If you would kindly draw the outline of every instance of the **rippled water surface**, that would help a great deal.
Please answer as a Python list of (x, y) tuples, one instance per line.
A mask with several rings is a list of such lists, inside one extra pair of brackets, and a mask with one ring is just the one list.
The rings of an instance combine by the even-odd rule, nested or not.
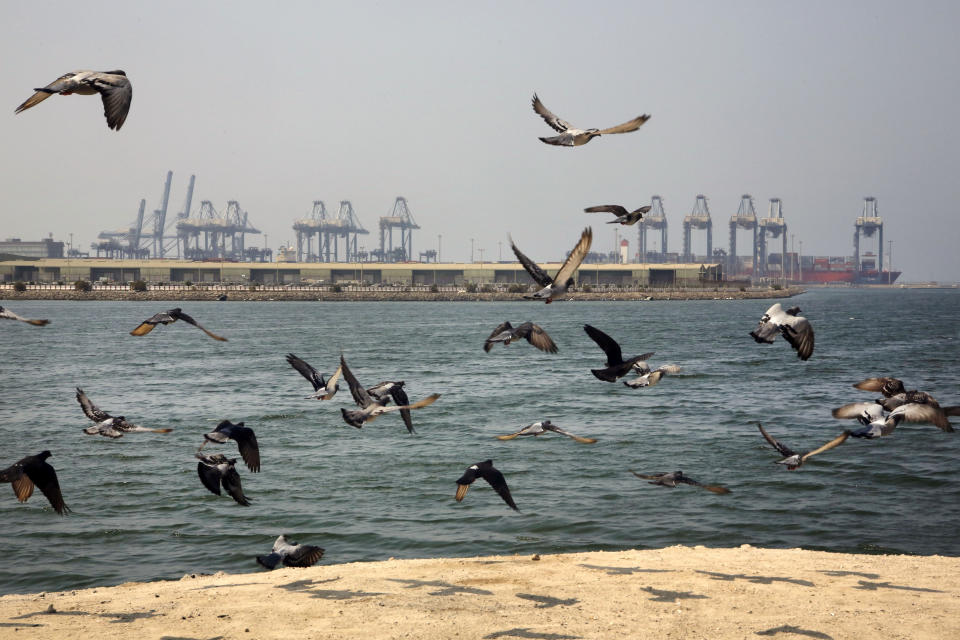
[[(960, 352), (960, 292), (948, 290), (816, 290), (795, 299), (816, 329), (816, 350), (810, 362), (800, 362), (786, 342), (758, 346), (747, 335), (771, 301), (512, 303), (182, 303), (183, 309), (230, 342), (219, 343), (181, 322), (136, 339), (127, 333), (145, 317), (179, 303), (17, 301), (8, 305), (23, 315), (52, 319), (44, 329), (6, 321), (0, 328), (0, 467), (49, 448), (71, 515), (59, 518), (39, 491), (24, 505), (0, 485), (0, 592), (54, 590), (218, 571), (257, 571), (253, 556), (267, 551), (279, 532), (327, 548), (325, 563), (418, 557), (650, 548), (671, 545), (801, 547), (841, 551), (960, 555), (960, 480), (956, 471), (960, 437), (926, 425), (902, 425), (890, 439), (849, 442), (792, 473), (771, 463), (778, 458), (757, 433), (757, 422), (800, 451), (819, 446), (850, 425), (830, 418), (830, 407), (875, 396), (850, 387), (864, 377), (892, 374), (950, 404), (960, 404), (957, 369)], [(418, 434), (409, 436), (394, 412), (358, 430), (343, 424), (339, 410), (351, 401), (346, 385), (331, 403), (304, 399), (311, 387), (283, 360), (293, 351), (327, 374), (334, 369), (341, 349), (361, 383), (405, 379), (411, 400), (439, 391), (440, 401), (412, 415)], [(198, 481), (194, 452), (219, 419), (244, 421), (257, 432), (263, 471), (254, 475), (238, 464), (250, 508), (208, 493)], [(588, 372), (605, 358), (581, 328), (586, 321), (620, 340), (626, 354), (656, 351), (650, 365), (677, 363), (685, 372), (638, 391), (599, 381)], [(174, 428), (171, 434), (133, 434), (114, 440), (82, 434), (88, 423), (73, 395), (77, 385), (104, 409), (145, 426)], [(561, 347), (557, 355), (542, 354), (523, 342), (485, 354), (480, 347), (491, 328), (503, 320), (539, 322)], [(468, 465), (490, 457), (504, 474), (522, 512), (514, 513), (480, 480), (460, 504), (454, 502), (455, 481)], [(682, 471), (700, 481), (728, 486), (732, 495), (650, 486), (627, 471)], [(499, 441), (493, 438), (544, 418), (598, 443), (586, 446), (558, 436)], [(234, 443), (204, 449), (238, 455)]]

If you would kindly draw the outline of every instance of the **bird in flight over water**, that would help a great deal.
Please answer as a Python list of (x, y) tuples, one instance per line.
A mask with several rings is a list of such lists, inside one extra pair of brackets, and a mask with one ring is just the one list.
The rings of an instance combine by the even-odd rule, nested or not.
[(677, 488), (677, 483), (681, 483), (701, 488), (719, 494), (728, 494), (732, 492), (725, 487), (712, 485), (705, 485), (683, 474), (682, 470), (668, 473), (641, 474), (631, 470), (632, 474), (640, 478), (650, 480), (649, 484), (659, 485), (671, 488)]
[(338, 381), (341, 374), (342, 368), (338, 367), (332, 376), (325, 381), (323, 376), (313, 367), (305, 361), (291, 353), (286, 356), (287, 362), (305, 378), (310, 382), (314, 389), (315, 394), (308, 397), (320, 400), (331, 400), (339, 389)]
[(85, 415), (96, 424), (83, 430), (88, 435), (100, 435), (112, 438), (121, 438), (125, 433), (138, 432), (168, 433), (174, 430), (169, 428), (157, 429), (146, 428), (129, 422), (122, 416), (113, 416), (96, 406), (87, 396), (81, 388), (76, 387), (76, 397)]
[(612, 382), (625, 375), (638, 364), (643, 363), (652, 356), (655, 352), (646, 353), (628, 358), (624, 360), (620, 345), (608, 335), (602, 331), (586, 323), (583, 330), (597, 343), (607, 356), (605, 369), (590, 369), (594, 376), (603, 381)]
[(0, 471), (0, 482), (10, 483), (17, 498), (21, 503), (26, 502), (33, 492), (35, 486), (40, 488), (41, 492), (45, 495), (53, 508), (58, 514), (65, 515), (70, 510), (64, 502), (55, 470), (46, 460), (52, 455), (50, 451), (46, 450), (38, 454), (25, 457), (4, 470)]
[(538, 349), (550, 353), (557, 353), (558, 349), (555, 343), (545, 331), (538, 325), (531, 322), (525, 322), (514, 328), (509, 321), (505, 321), (494, 329), (484, 343), (484, 351), (489, 353), (496, 343), (501, 343), (507, 346), (514, 340), (525, 339), (532, 345)]
[(620, 224), (626, 226), (632, 225), (642, 219), (644, 214), (648, 213), (652, 209), (650, 205), (643, 206), (631, 212), (621, 205), (600, 205), (584, 208), (584, 212), (597, 213), (612, 213), (616, 218), (607, 222), (607, 224)]
[(801, 311), (799, 307), (792, 307), (784, 311), (778, 302), (768, 309), (759, 322), (757, 328), (749, 334), (758, 343), (772, 344), (779, 332), (791, 345), (797, 352), (798, 357), (804, 361), (810, 358), (814, 349), (814, 332), (812, 326), (806, 318), (798, 315)]
[(52, 95), (59, 94), (64, 96), (73, 94), (86, 95), (101, 94), (106, 121), (110, 129), (119, 131), (127, 117), (132, 99), (132, 86), (124, 71), (118, 70), (103, 72), (81, 70), (64, 74), (56, 80), (44, 87), (35, 89), (35, 93), (14, 110), (16, 114), (35, 106)]
[(0, 307), (0, 319), (14, 320), (24, 322), (36, 326), (46, 326), (50, 321), (46, 319), (31, 319), (25, 318), (1, 306)]
[(574, 282), (573, 276), (588, 253), (592, 242), (592, 229), (588, 226), (582, 233), (580, 239), (561, 266), (556, 275), (552, 278), (538, 265), (520, 251), (510, 238), (511, 247), (519, 261), (534, 281), (542, 287), (542, 289), (530, 295), (523, 295), (524, 299), (543, 299), (548, 304), (558, 297), (563, 295)]
[(846, 432), (835, 438), (819, 448), (806, 452), (797, 452), (784, 445), (768, 434), (759, 422), (758, 427), (761, 433), (768, 443), (772, 446), (784, 457), (780, 460), (773, 462), (785, 465), (788, 470), (792, 471), (802, 466), (809, 457), (829, 450), (843, 443), (847, 439), (850, 434)]
[(519, 511), (512, 497), (503, 474), (493, 466), (493, 461), (489, 459), (482, 462), (471, 465), (457, 481), (457, 488), (455, 496), (456, 501), (459, 502), (463, 500), (471, 484), (479, 477), (487, 481), (497, 492), (500, 496), (512, 509)]
[(130, 332), (131, 335), (138, 336), (142, 336), (151, 332), (157, 324), (167, 325), (175, 322), (181, 320), (199, 328), (205, 333), (212, 338), (219, 341), (227, 341), (227, 339), (211, 332), (205, 328), (190, 316), (182, 311), (179, 307), (167, 311), (155, 314), (143, 322)]

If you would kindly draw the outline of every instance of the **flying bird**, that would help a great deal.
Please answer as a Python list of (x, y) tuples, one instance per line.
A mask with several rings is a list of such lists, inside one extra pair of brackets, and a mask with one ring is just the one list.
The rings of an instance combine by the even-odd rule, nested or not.
[(197, 327), (213, 339), (220, 341), (227, 341), (227, 339), (211, 332), (202, 326), (188, 314), (182, 312), (180, 308), (176, 308), (156, 314), (143, 322), (130, 332), (131, 335), (138, 336), (142, 336), (151, 332), (157, 324), (161, 324), (166, 325), (181, 320)]
[(284, 535), (280, 535), (274, 543), (271, 554), (255, 557), (258, 564), (272, 571), (281, 562), (288, 567), (310, 567), (322, 558), (325, 550), (321, 547), (309, 545), (302, 545), (287, 539)]
[(649, 212), (651, 208), (651, 205), (644, 206), (631, 212), (621, 205), (600, 205), (584, 208), (584, 212), (612, 213), (616, 218), (607, 222), (607, 224), (620, 224), (625, 226), (634, 224), (642, 219), (643, 215)]
[(772, 344), (778, 332), (786, 339), (797, 352), (799, 358), (804, 361), (809, 359), (814, 349), (814, 332), (812, 326), (806, 318), (798, 315), (801, 311), (799, 307), (792, 307), (784, 311), (778, 302), (768, 309), (759, 322), (757, 328), (749, 334), (759, 343)]
[(548, 305), (554, 299), (563, 295), (574, 282), (573, 275), (576, 271), (589, 251), (592, 240), (592, 229), (588, 227), (583, 231), (579, 240), (558, 271), (555, 277), (551, 278), (546, 272), (519, 250), (510, 238), (511, 246), (518, 259), (533, 280), (543, 288), (531, 295), (523, 295), (524, 299), (544, 299)]
[(847, 431), (851, 437), (873, 439), (891, 435), (904, 418), (908, 405), (903, 405), (895, 409), (888, 414), (884, 414), (883, 406), (874, 403), (857, 418), (863, 426), (857, 429)]
[(584, 330), (597, 344), (605, 353), (607, 357), (605, 369), (591, 369), (594, 376), (603, 381), (612, 382), (625, 375), (638, 363), (644, 362), (656, 352), (651, 352), (631, 357), (624, 361), (620, 345), (608, 335), (602, 331), (586, 323)]
[(639, 373), (637, 377), (631, 380), (622, 382), (627, 386), (633, 388), (642, 388), (656, 385), (664, 375), (672, 375), (681, 372), (682, 368), (676, 365), (670, 364), (659, 366), (656, 370), (652, 370), (648, 367), (639, 368), (635, 365), (633, 369)]
[(251, 472), (260, 472), (260, 455), (258, 443), (253, 429), (245, 427), (243, 422), (235, 424), (227, 420), (222, 420), (212, 432), (204, 434), (204, 443), (200, 446), (200, 450), (209, 442), (221, 444), (226, 443), (229, 438), (236, 441), (242, 458)]
[(25, 457), (4, 470), (0, 471), (0, 482), (11, 483), (15, 495), (21, 503), (26, 502), (32, 494), (36, 485), (41, 491), (58, 514), (65, 515), (70, 510), (64, 502), (55, 470), (46, 460), (52, 455), (49, 450), (45, 450), (39, 454)]
[(121, 438), (125, 433), (138, 432), (168, 433), (174, 430), (169, 428), (157, 429), (147, 428), (127, 422), (123, 416), (113, 416), (96, 406), (87, 396), (81, 388), (76, 387), (76, 397), (85, 415), (92, 421), (96, 423), (94, 426), (83, 429), (84, 433), (91, 435), (100, 435), (112, 438)]
[(124, 71), (118, 70), (103, 72), (81, 70), (65, 74), (46, 86), (34, 89), (36, 93), (25, 101), (14, 112), (18, 114), (38, 104), (54, 94), (67, 95), (75, 94), (84, 95), (101, 94), (106, 121), (110, 129), (119, 131), (127, 117), (132, 99), (132, 86)]
[(4, 319), (20, 321), (36, 326), (46, 326), (50, 321), (46, 319), (31, 319), (25, 318), (1, 306), (0, 307), (0, 319)]
[(315, 394), (307, 397), (322, 400), (331, 400), (339, 389), (338, 381), (341, 374), (341, 367), (337, 369), (332, 376), (325, 381), (323, 375), (319, 373), (316, 369), (300, 358), (291, 353), (286, 356), (287, 362), (312, 384)]
[(788, 470), (792, 471), (802, 466), (809, 457), (824, 452), (842, 444), (850, 434), (846, 432), (820, 447), (808, 452), (796, 452), (778, 441), (768, 434), (758, 422), (758, 427), (761, 433), (768, 443), (772, 446), (784, 457), (774, 463), (785, 465)]
[(456, 491), (455, 498), (458, 502), (462, 501), (472, 483), (480, 476), (487, 481), (513, 510), (520, 511), (513, 500), (503, 474), (493, 466), (493, 461), (489, 459), (470, 466), (456, 482), (458, 486)]
[[(935, 398), (929, 393), (916, 390), (906, 390), (902, 381), (891, 377), (877, 377), (866, 379), (854, 384), (855, 388), (868, 391), (880, 391), (885, 397), (874, 402), (888, 412), (892, 412), (903, 406), (902, 419), (911, 422), (929, 422), (946, 432), (953, 432), (954, 428), (949, 421), (949, 416), (960, 416), (960, 406), (941, 407)], [(832, 411), (835, 418), (860, 418), (861, 411), (868, 411), (868, 406), (875, 403), (850, 403)]]
[(632, 474), (640, 478), (650, 480), (649, 484), (659, 485), (671, 488), (676, 488), (678, 482), (705, 489), (714, 493), (721, 494), (728, 494), (732, 492), (723, 486), (705, 485), (689, 477), (684, 475), (682, 471), (676, 471), (668, 473), (641, 474), (631, 470)]
[(236, 459), (229, 459), (222, 454), (216, 454), (205, 456), (197, 452), (196, 455), (199, 461), (197, 468), (199, 478), (205, 487), (211, 492), (217, 495), (222, 495), (220, 487), (222, 486), (235, 501), (243, 506), (250, 506), (250, 498), (246, 497), (243, 492), (240, 477), (235, 468)]
[(545, 421), (535, 422), (512, 434), (496, 436), (499, 440), (511, 440), (521, 436), (538, 436), (543, 435), (549, 432), (554, 432), (568, 437), (580, 443), (588, 444), (597, 442), (597, 439), (580, 437), (565, 431), (552, 424), (550, 420)]
[(416, 433), (412, 423), (412, 416), (409, 408), (404, 408), (409, 406), (409, 399), (404, 389), (405, 381), (400, 381), (383, 381), (373, 386), (366, 389), (367, 393), (375, 400), (385, 405), (391, 400), (398, 406), (400, 415), (409, 433)]
[[(343, 376), (349, 386), (352, 395), (357, 405), (361, 407), (358, 411), (341, 408), (342, 417), (346, 423), (359, 429), (365, 424), (372, 421), (384, 413), (406, 409), (409, 410), (422, 408), (430, 405), (439, 398), (441, 394), (433, 394), (413, 404), (399, 404), (392, 406), (384, 406), (392, 396), (384, 395), (376, 398), (361, 385), (352, 373), (341, 354), (340, 365)], [(412, 432), (412, 424), (408, 426), (408, 431)], [(406, 398), (405, 392), (402, 398)], [(401, 401), (407, 403), (406, 399)]]
[(555, 343), (545, 331), (538, 325), (531, 322), (525, 322), (514, 328), (509, 321), (505, 321), (496, 327), (486, 340), (483, 346), (484, 351), (489, 353), (496, 343), (501, 343), (505, 346), (518, 339), (525, 339), (532, 345), (538, 349), (550, 353), (557, 353), (558, 349)]
[(651, 116), (646, 114), (637, 117), (620, 125), (602, 130), (594, 128), (584, 130), (575, 128), (551, 112), (545, 107), (536, 94), (533, 95), (532, 104), (534, 111), (543, 118), (546, 123), (561, 135), (550, 137), (539, 137), (541, 141), (547, 144), (572, 147), (584, 145), (595, 137), (607, 134), (625, 133), (635, 131), (641, 127)]

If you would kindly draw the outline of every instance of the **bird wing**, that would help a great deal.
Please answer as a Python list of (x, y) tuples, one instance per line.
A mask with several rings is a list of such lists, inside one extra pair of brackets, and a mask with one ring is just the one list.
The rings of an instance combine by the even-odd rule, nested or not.
[(788, 320), (782, 325), (782, 333), (784, 337), (798, 353), (798, 357), (802, 360), (808, 360), (812, 355), (814, 348), (814, 332), (811, 324), (805, 318), (797, 316), (788, 316)]
[(491, 465), (480, 466), (480, 474), (511, 508), (519, 512), (519, 510), (513, 499), (503, 474)]
[(761, 320), (755, 330), (750, 332), (750, 336), (754, 338), (756, 342), (763, 343), (772, 344), (775, 338), (780, 331), (780, 327), (778, 324), (768, 321)]
[(338, 366), (337, 370), (334, 373), (327, 381), (326, 385), (329, 389), (334, 390), (336, 389), (338, 381), (341, 376), (342, 372), (342, 366)]
[(630, 471), (632, 474), (640, 478), (650, 480), (655, 480), (659, 479), (667, 474), (662, 473), (658, 473), (649, 475), (647, 474), (641, 474), (631, 470)]
[(490, 334), (486, 340), (483, 347), (485, 352), (488, 352), (493, 348), (493, 343), (489, 341), (503, 332), (514, 329), (509, 321), (505, 321), (496, 327)]
[(15, 113), (19, 113), (36, 105), (52, 95), (65, 91), (70, 91), (80, 87), (81, 83), (76, 81), (75, 76), (80, 72), (71, 72), (61, 76), (43, 88), (36, 88), (34, 94), (15, 109)]
[(441, 394), (435, 393), (415, 403), (411, 404), (397, 406), (387, 407), (384, 408), (385, 411), (394, 411), (400, 409), (417, 409), (422, 408), (434, 403), (439, 398)]
[(1, 306), (0, 307), (0, 319), (7, 319), (20, 321), (37, 326), (44, 326), (49, 324), (49, 320), (43, 319), (29, 319), (21, 316)]
[(125, 122), (132, 100), (132, 85), (125, 75), (115, 74), (98, 74), (91, 85), (101, 94), (104, 110), (104, 114), (110, 129), (119, 130)]
[(532, 428), (536, 423), (525, 426), (518, 431), (512, 434), (496, 436), (497, 439), (502, 440), (510, 440), (514, 439), (523, 434)]
[(178, 309), (171, 311), (170, 315), (175, 319), (179, 319), (195, 326), (212, 338), (219, 341), (227, 341), (227, 339), (211, 332), (197, 322), (197, 321), (187, 314)]
[(544, 425), (545, 430), (546, 429), (568, 437), (580, 443), (588, 444), (597, 442), (597, 440), (592, 438), (588, 438), (577, 436), (573, 434), (563, 430), (551, 424), (552, 425)]
[(705, 489), (714, 493), (721, 494), (728, 494), (732, 492), (725, 487), (714, 485), (706, 485), (684, 475), (680, 475), (675, 478), (676, 481), (693, 486)]
[(589, 251), (592, 241), (592, 229), (588, 227), (583, 231), (579, 240), (555, 276), (553, 282), (564, 284), (570, 279), (578, 268)]
[(546, 108), (535, 93), (532, 100), (532, 105), (535, 112), (542, 117), (549, 126), (558, 132), (562, 133), (571, 128), (571, 125), (558, 117)]
[(586, 323), (584, 327), (585, 332), (596, 342), (605, 353), (607, 357), (607, 366), (613, 366), (622, 363), (622, 352), (619, 344), (608, 335), (602, 331)]
[(937, 405), (914, 403), (907, 403), (901, 405), (895, 409), (907, 422), (928, 422), (932, 423), (939, 428), (944, 431), (952, 432), (953, 430), (944, 411)]
[(341, 354), (340, 367), (344, 378), (348, 384), (355, 403), (360, 407), (365, 408), (372, 404), (373, 400), (362, 385), (357, 380), (347, 365)]
[(198, 475), (203, 485), (211, 492), (217, 495), (222, 495), (220, 487), (220, 473), (217, 467), (206, 462), (202, 458), (198, 463), (197, 467)]
[(795, 452), (785, 445), (781, 443), (767, 433), (764, 429), (761, 424), (758, 423), (758, 427), (761, 433), (768, 443), (772, 446), (783, 456), (787, 458), (796, 454)]
[(618, 217), (627, 215), (628, 213), (627, 209), (620, 205), (600, 205), (589, 207), (584, 209), (584, 212), (596, 212), (611, 213)]
[(251, 472), (260, 472), (260, 455), (258, 443), (254, 430), (241, 425), (233, 425), (229, 431), (229, 435), (237, 442), (239, 451), (243, 460), (247, 465)]
[(882, 392), (885, 397), (889, 397), (905, 391), (902, 381), (892, 377), (876, 377), (869, 378), (854, 384), (854, 387), (861, 390), (876, 392)]
[(467, 468), (460, 478), (456, 481), (457, 487), (455, 498), (458, 502), (462, 501), (466, 494), (470, 486), (476, 479), (479, 475), (479, 465), (475, 464)]
[(510, 241), (512, 249), (519, 261), (534, 281), (543, 287), (549, 286), (553, 283), (553, 279), (546, 272), (519, 250), (510, 237)]
[(45, 496), (58, 514), (63, 515), (71, 510), (65, 505), (55, 470), (50, 464), (43, 460), (35, 459), (24, 466), (24, 472), (31, 482), (36, 485)]
[(317, 370), (305, 361), (291, 353), (286, 356), (287, 362), (305, 378), (311, 383), (316, 392), (325, 386), (321, 380), (322, 378)]
[(155, 328), (156, 324), (148, 320), (143, 322), (130, 332), (131, 335), (137, 336), (141, 336), (145, 335), (149, 333)]
[(281, 562), (281, 555), (277, 553), (273, 552), (263, 556), (256, 556), (257, 563), (269, 570), (273, 570)]
[(244, 506), (250, 506), (249, 499), (243, 493), (240, 476), (232, 464), (223, 474), (221, 479), (223, 487), (236, 502)]
[(519, 326), (515, 332), (515, 336), (524, 338), (533, 346), (542, 351), (553, 353), (557, 353), (558, 349), (555, 343), (545, 331), (538, 325), (528, 322)]
[(801, 457), (801, 462), (805, 462), (807, 458), (808, 458), (836, 447), (843, 443), (849, 436), (849, 433), (844, 432), (832, 440), (820, 447), (804, 454)]
[(630, 132), (637, 130), (651, 117), (649, 114), (643, 114), (631, 120), (616, 126), (609, 128), (600, 130), (598, 133), (602, 135), (609, 134), (614, 134)]
[(396, 405), (401, 407), (400, 412), (401, 417), (409, 433), (415, 433), (412, 423), (412, 419), (409, 407), (409, 399), (402, 385), (397, 384), (392, 386), (390, 390), (390, 395)]
[(110, 418), (111, 416), (92, 403), (80, 387), (76, 387), (76, 397), (81, 406), (84, 413), (90, 420), (99, 423)]
[(34, 488), (34, 484), (29, 477), (24, 473), (23, 466), (21, 461), (0, 472), (0, 482), (11, 482), (13, 491), (19, 502), (26, 502), (28, 498), (32, 495)]
[(321, 559), (325, 550), (317, 546), (305, 545), (298, 545), (283, 557), (283, 565), (290, 567), (310, 567)]
[(843, 419), (858, 418), (866, 410), (872, 406), (876, 406), (876, 402), (858, 402), (854, 403), (850, 403), (834, 409), (831, 412), (833, 417), (839, 419)]

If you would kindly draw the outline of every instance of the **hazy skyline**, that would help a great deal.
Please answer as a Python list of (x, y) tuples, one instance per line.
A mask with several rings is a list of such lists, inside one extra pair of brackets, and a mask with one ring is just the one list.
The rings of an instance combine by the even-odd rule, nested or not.
[[(589, 205), (619, 203), (632, 209), (662, 195), (670, 229), (668, 251), (681, 251), (683, 221), (699, 192), (707, 195), (714, 223), (713, 247), (728, 248), (727, 223), (745, 193), (753, 194), (758, 214), (766, 215), (768, 198), (781, 197), (789, 232), (807, 255), (852, 255), (853, 224), (866, 196), (875, 196), (902, 280), (960, 281), (960, 229), (952, 214), (960, 199), (954, 110), (960, 99), (960, 46), (953, 32), (960, 10), (955, 3), (819, 2), (543, 3), (287, 3), (274, 8), (252, 3), (171, 3), (143, 5), (109, 2), (0, 4), (0, 53), (9, 63), (1, 95), (9, 110), (0, 125), (3, 140), (0, 236), (36, 240), (50, 233), (85, 250), (100, 231), (127, 226), (145, 197), (148, 213), (159, 206), (166, 170), (174, 171), (168, 219), (182, 208), (189, 176), (197, 174), (193, 212), (207, 199), (222, 213), (228, 200), (237, 200), (273, 247), (296, 239), (291, 225), (319, 198), (334, 212), (340, 200), (349, 200), (369, 234), (358, 241), (369, 250), (379, 246), (378, 218), (389, 213), (397, 196), (405, 196), (421, 230), (413, 232), (413, 255), (442, 243), (443, 260), (469, 260), (471, 237), (487, 260), (510, 257), (507, 233), (535, 260), (558, 259), (571, 248), (586, 224), (595, 227), (594, 251), (611, 251), (615, 234), (602, 215), (581, 213)], [(135, 89), (130, 114), (120, 133), (107, 130), (98, 96), (56, 96), (17, 116), (12, 112), (32, 91), (67, 71), (125, 69)], [(554, 113), (580, 127), (609, 127), (646, 112), (653, 116), (638, 132), (601, 138), (576, 149), (550, 147), (536, 139), (552, 132), (529, 107), (534, 91)], [(636, 227), (618, 228), (636, 252)], [(705, 253), (705, 235), (694, 234), (693, 252)], [(248, 236), (247, 243), (263, 246), (263, 236)], [(738, 253), (750, 252), (742, 234)], [(876, 250), (873, 237), (860, 250)]]

